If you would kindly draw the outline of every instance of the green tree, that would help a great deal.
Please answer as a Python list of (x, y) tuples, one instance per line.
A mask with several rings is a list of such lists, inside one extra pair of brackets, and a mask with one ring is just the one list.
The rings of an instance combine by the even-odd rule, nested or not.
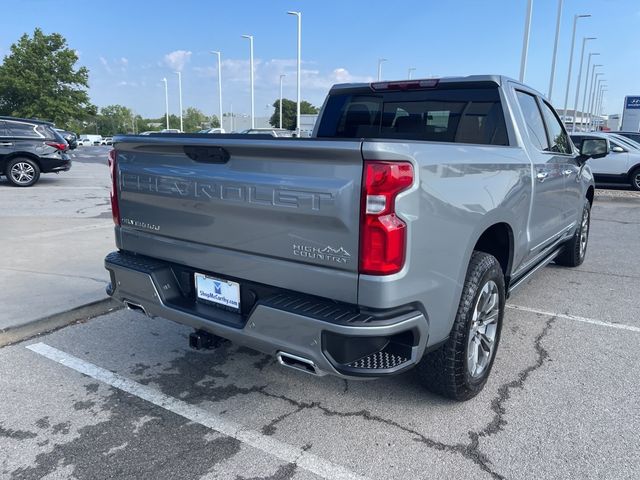
[[(285, 98), (282, 103), (283, 109), (283, 117), (282, 128), (290, 130), (296, 130), (296, 102)], [(279, 115), (280, 101), (278, 98), (273, 104), (274, 112), (269, 121), (269, 122), (273, 127), (278, 128), (279, 126)], [(319, 109), (306, 101), (301, 101), (301, 107), (300, 105), (301, 114), (317, 114)]]
[(194, 107), (188, 107), (184, 112), (183, 116), (184, 132), (196, 132), (205, 128), (216, 128), (220, 126), (219, 118), (215, 115), (209, 117), (200, 110)]
[(96, 119), (99, 134), (106, 136), (111, 136), (120, 133), (128, 133), (133, 132), (134, 115), (130, 108), (120, 105), (110, 105), (100, 109), (100, 113)]
[(64, 37), (56, 33), (45, 35), (40, 28), (35, 28), (32, 38), (26, 33), (10, 47), (10, 51), (0, 68), (0, 114), (39, 118), (53, 121), (62, 127), (73, 119), (81, 119), (95, 113), (95, 108), (91, 105), (87, 92), (89, 71), (84, 67), (75, 68), (78, 57), (74, 50), (69, 48)]

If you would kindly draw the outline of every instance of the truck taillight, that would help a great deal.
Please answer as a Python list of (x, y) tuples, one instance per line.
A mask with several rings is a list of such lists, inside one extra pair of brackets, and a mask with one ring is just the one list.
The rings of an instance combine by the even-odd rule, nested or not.
[(360, 273), (374, 275), (386, 275), (395, 273), (401, 270), (404, 264), (406, 247), (406, 223), (396, 216), (395, 207), (395, 200), (398, 193), (410, 187), (413, 183), (414, 178), (413, 165), (408, 162), (372, 161), (365, 160), (364, 164), (360, 234), (360, 256), (359, 269)]
[(117, 153), (115, 149), (113, 149), (109, 152), (108, 159), (108, 165), (109, 165), (112, 182), (111, 186), (110, 197), (112, 212), (113, 220), (116, 225), (121, 225), (120, 218), (119, 205), (117, 193), (118, 180), (117, 175)]

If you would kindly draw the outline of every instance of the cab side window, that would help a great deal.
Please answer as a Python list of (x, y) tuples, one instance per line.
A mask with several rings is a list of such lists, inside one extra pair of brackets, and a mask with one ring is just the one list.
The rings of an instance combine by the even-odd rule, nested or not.
[(524, 117), (529, 136), (534, 146), (540, 150), (548, 151), (550, 148), (542, 116), (536, 99), (533, 95), (517, 90), (516, 95)]
[(542, 109), (549, 136), (550, 144), (548, 151), (564, 154), (571, 154), (572, 150), (567, 133), (559, 119), (552, 108), (544, 100), (542, 103)]

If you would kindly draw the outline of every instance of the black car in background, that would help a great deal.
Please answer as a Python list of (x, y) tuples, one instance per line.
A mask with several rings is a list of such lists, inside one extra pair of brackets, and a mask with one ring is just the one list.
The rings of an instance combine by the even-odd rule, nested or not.
[(51, 123), (37, 120), (0, 116), (0, 175), (6, 176), (10, 183), (16, 186), (23, 187), (31, 186), (37, 182), (41, 173), (57, 173), (61, 171), (68, 171), (71, 167), (71, 161), (67, 151), (69, 147), (66, 141), (59, 133), (55, 131)]
[(68, 131), (56, 128), (53, 129), (60, 134), (65, 140), (69, 146), (69, 149), (72, 150), (76, 149), (78, 145), (77, 144), (77, 136), (75, 133)]

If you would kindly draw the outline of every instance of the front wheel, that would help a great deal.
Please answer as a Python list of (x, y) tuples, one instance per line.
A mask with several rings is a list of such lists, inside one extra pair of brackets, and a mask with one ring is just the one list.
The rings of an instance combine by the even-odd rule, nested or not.
[(468, 269), (458, 309), (449, 338), (440, 348), (425, 355), (418, 367), (418, 371), (427, 388), (434, 392), (459, 401), (470, 399), (477, 395), (485, 385), (492, 367), (500, 337), (505, 305), (505, 290), (504, 275), (500, 265), (496, 258), (484, 252), (474, 251)]
[(590, 227), (590, 215), (591, 205), (587, 198), (585, 199), (580, 224), (572, 238), (567, 241), (559, 255), (555, 258), (555, 263), (562, 266), (573, 267), (580, 266), (584, 261), (586, 254), (588, 243)]

